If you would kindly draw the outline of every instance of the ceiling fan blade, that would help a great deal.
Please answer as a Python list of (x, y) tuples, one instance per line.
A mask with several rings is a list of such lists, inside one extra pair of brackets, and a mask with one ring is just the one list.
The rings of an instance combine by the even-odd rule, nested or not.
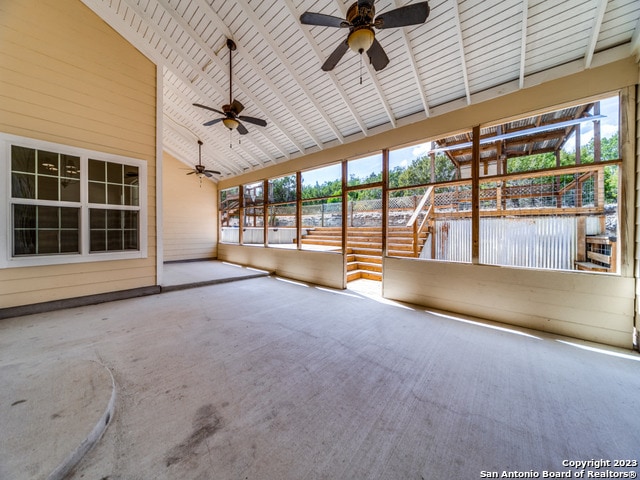
[(389, 63), (389, 59), (386, 54), (383, 48), (376, 38), (372, 45), (367, 52), (368, 57), (369, 56), (371, 63), (376, 71), (384, 69)]
[(231, 105), (231, 110), (236, 114), (234, 115), (239, 115), (240, 113), (244, 108), (244, 106), (238, 101), (234, 99)]
[(350, 26), (349, 22), (344, 19), (337, 17), (329, 15), (319, 13), (309, 12), (304, 12), (300, 17), (300, 22), (303, 24), (330, 27), (341, 28), (345, 28)]
[(186, 174), (189, 175), (197, 173), (196, 171), (190, 171), (190, 172)]
[(244, 135), (248, 134), (248, 130), (246, 128), (242, 123), (238, 122), (237, 130), (240, 135)]
[(321, 67), (323, 71), (330, 71), (334, 69), (337, 64), (344, 55), (349, 48), (347, 41), (346, 40), (338, 45), (338, 46), (327, 59)]
[(212, 111), (221, 115), (225, 115), (224, 113), (218, 110), (211, 107), (206, 106), (201, 104), (195, 103), (192, 105), (201, 108), (211, 111)]
[(210, 170), (206, 170), (203, 172), (215, 175), (221, 175), (221, 173), (220, 171)]
[(206, 122), (202, 125), (204, 126), (210, 126), (220, 122), (224, 119), (220, 118), (217, 118), (219, 119), (214, 119)]
[(253, 117), (243, 116), (239, 116), (238, 119), (255, 125), (264, 127), (268, 124), (265, 120)]
[(429, 15), (430, 9), (427, 2), (420, 2), (395, 9), (377, 16), (374, 23), (374, 26), (379, 29), (394, 28), (424, 23)]
[(207, 171), (204, 171), (204, 175), (209, 178), (212, 177), (212, 174)]

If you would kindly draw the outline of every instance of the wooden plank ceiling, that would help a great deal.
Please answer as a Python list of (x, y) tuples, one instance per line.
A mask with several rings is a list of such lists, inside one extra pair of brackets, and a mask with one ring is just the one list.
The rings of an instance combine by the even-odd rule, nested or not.
[[(636, 0), (430, 0), (431, 13), (425, 24), (397, 29), (376, 30), (376, 36), (390, 59), (389, 65), (377, 73), (366, 59), (349, 50), (331, 73), (322, 71), (319, 67), (346, 36), (346, 29), (301, 25), (299, 18), (304, 11), (314, 11), (344, 18), (352, 1), (267, 0), (81, 0), (163, 69), (163, 148), (190, 166), (198, 161), (198, 139), (203, 140), (202, 159), (206, 167), (223, 173), (216, 178), (228, 178), (433, 116), (527, 86), (527, 81), (540, 72), (561, 71), (566, 74), (640, 53), (640, 2)], [(229, 102), (229, 51), (225, 42), (231, 37), (238, 47), (233, 53), (233, 97), (245, 105), (242, 114), (267, 120), (267, 127), (245, 124), (250, 133), (242, 136), (219, 123), (208, 127), (202, 124), (219, 116), (191, 104), (200, 103), (219, 109)], [(398, 0), (376, 0), (375, 5), (377, 15), (414, 2)]]

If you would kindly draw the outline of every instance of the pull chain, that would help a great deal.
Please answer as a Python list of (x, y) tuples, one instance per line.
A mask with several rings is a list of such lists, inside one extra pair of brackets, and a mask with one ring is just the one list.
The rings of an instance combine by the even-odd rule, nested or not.
[(360, 85), (362, 85), (362, 69), (363, 67), (362, 54), (360, 54)]

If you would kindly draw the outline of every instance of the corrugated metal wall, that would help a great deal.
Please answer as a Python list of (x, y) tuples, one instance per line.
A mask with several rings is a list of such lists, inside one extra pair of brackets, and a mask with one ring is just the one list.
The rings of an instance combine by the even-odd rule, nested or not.
[[(482, 218), (480, 224), (480, 262), (484, 264), (550, 269), (566, 269), (573, 270), (576, 257), (576, 242), (577, 221), (576, 217), (548, 217), (509, 218)], [(471, 219), (466, 219), (436, 220), (436, 232), (434, 238), (436, 242), (435, 259), (440, 260), (463, 262), (471, 262)], [(423, 249), (421, 258), (430, 258), (431, 244), (429, 240)]]

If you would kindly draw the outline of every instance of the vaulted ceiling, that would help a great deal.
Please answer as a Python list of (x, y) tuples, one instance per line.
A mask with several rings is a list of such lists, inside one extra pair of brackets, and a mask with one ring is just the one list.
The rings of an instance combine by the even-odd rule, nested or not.
[[(543, 72), (571, 73), (630, 56), (640, 52), (640, 1), (631, 0), (430, 0), (430, 15), (424, 24), (401, 28), (376, 30), (376, 37), (391, 60), (387, 67), (376, 72), (366, 57), (349, 50), (330, 73), (319, 68), (348, 33), (347, 29), (302, 25), (299, 16), (307, 10), (344, 18), (352, 0), (81, 0), (163, 70), (163, 149), (190, 165), (198, 159), (197, 139), (203, 140), (202, 159), (206, 167), (223, 173), (216, 178), (226, 178), (349, 142), (525, 87)], [(220, 115), (192, 105), (197, 102), (220, 110), (230, 99), (228, 37), (236, 43), (233, 53), (233, 97), (244, 105), (243, 115), (267, 120), (267, 127), (244, 123), (249, 133), (241, 136), (219, 124), (202, 126)], [(377, 0), (375, 6), (377, 15), (417, 1)]]

